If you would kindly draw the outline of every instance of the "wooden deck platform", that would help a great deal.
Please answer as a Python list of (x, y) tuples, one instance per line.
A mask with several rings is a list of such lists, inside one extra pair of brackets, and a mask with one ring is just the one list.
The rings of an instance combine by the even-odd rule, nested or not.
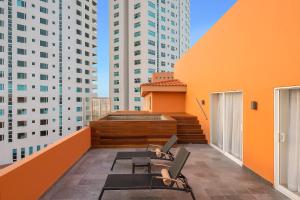
[[(100, 148), (105, 147), (109, 148), (124, 147), (124, 148), (131, 147), (143, 147), (149, 144), (164, 144), (172, 134), (177, 134), (179, 139), (178, 143), (197, 143), (206, 144), (207, 141), (196, 116), (194, 116), (184, 113), (158, 113), (127, 111), (119, 111), (121, 112), (116, 112), (104, 117), (99, 120), (90, 122), (90, 126), (92, 129), (92, 148)], [(149, 121), (149, 116), (162, 116), (161, 120), (154, 119)], [(126, 116), (130, 116), (127, 121)]]

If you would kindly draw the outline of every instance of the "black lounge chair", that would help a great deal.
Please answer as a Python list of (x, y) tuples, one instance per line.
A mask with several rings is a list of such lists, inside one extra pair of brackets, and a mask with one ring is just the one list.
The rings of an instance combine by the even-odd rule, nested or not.
[[(195, 200), (195, 197), (191, 187), (188, 183), (187, 178), (183, 175), (182, 175), (181, 171), (185, 164), (190, 154), (185, 148), (181, 148), (176, 156), (175, 160), (172, 163), (168, 170), (170, 177), (166, 180), (170, 181), (168, 186), (163, 182), (167, 179), (160, 174), (112, 174), (108, 175), (105, 183), (102, 189), (98, 199), (101, 200), (103, 195), (104, 191), (111, 190), (144, 190), (161, 189), (183, 191), (191, 194), (193, 200)], [(157, 165), (160, 166), (165, 166), (163, 165)]]
[[(117, 154), (114, 160), (111, 168), (112, 171), (117, 160), (126, 160), (131, 159), (134, 157), (148, 157), (152, 159), (168, 160), (172, 161), (174, 160), (174, 156), (170, 151), (171, 148), (176, 144), (177, 140), (177, 136), (175, 135), (173, 135), (163, 147), (162, 147), (158, 145), (149, 144), (147, 147), (146, 151), (121, 152), (117, 152)], [(161, 152), (161, 156), (159, 158), (156, 153), (157, 152), (151, 151), (149, 150), (150, 147), (160, 148)]]

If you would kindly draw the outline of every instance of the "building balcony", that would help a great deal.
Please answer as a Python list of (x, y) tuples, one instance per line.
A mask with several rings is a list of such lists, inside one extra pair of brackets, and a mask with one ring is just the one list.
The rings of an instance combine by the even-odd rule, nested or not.
[[(0, 200), (13, 199), (40, 199), (44, 200), (55, 199), (97, 199), (104, 184), (107, 175), (111, 173), (131, 173), (131, 161), (121, 161), (116, 164), (114, 171), (109, 171), (117, 151), (139, 151), (143, 150), (139, 148), (92, 148), (93, 139), (92, 134), (93, 129), (87, 127), (66, 137), (38, 152), (0, 170)], [(246, 168), (242, 168), (208, 145), (204, 144), (190, 144), (184, 146), (192, 153), (183, 169), (183, 173), (188, 179), (190, 184), (194, 190), (196, 199), (286, 199), (286, 197), (276, 192), (270, 184), (259, 177)], [(103, 199), (119, 199), (120, 195), (125, 199), (190, 199), (189, 194), (181, 192), (160, 190), (154, 193), (150, 190), (131, 191), (109, 191), (104, 194)], [(152, 167), (152, 172), (159, 172), (159, 168)], [(168, 161), (152, 161), (158, 163), (168, 164)], [(171, 151), (175, 153), (181, 145), (175, 147)], [(145, 173), (144, 169), (138, 169), (136, 173)], [(34, 183), (34, 187), (28, 183)]]

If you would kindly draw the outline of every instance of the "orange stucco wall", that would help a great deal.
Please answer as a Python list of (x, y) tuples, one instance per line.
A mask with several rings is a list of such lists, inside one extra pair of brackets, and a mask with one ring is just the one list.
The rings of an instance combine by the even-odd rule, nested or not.
[(156, 112), (185, 112), (185, 93), (179, 92), (151, 92), (153, 93), (148, 94), (152, 96), (152, 104), (151, 108), (153, 108), (149, 111)]
[(90, 128), (85, 128), (72, 134), (36, 153), (1, 170), (0, 171), (0, 200), (21, 199), (31, 200), (38, 199), (45, 192), (89, 149), (91, 145), (91, 132)]
[[(243, 156), (245, 165), (274, 184), (274, 96), (273, 92), (276, 87), (300, 85), (300, 0), (238, 0), (236, 4), (197, 42), (176, 65), (175, 78), (179, 79), (188, 85), (186, 100), (186, 112), (197, 115), (209, 139), (209, 121), (205, 120), (195, 100), (197, 98), (206, 100), (205, 111), (209, 116), (209, 94), (213, 92), (239, 90), (243, 91), (244, 103), (244, 141)], [(258, 111), (250, 110), (251, 100), (258, 102)]]

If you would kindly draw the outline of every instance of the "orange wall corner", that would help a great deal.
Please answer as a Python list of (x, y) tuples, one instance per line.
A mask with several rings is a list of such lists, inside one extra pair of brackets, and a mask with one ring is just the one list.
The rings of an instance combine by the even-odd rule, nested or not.
[(40, 198), (57, 180), (81, 158), (91, 147), (91, 129), (88, 127), (67, 136), (42, 150), (31, 155), (1, 170), (0, 171), (0, 200), (17, 199), (21, 199), (32, 200)]

